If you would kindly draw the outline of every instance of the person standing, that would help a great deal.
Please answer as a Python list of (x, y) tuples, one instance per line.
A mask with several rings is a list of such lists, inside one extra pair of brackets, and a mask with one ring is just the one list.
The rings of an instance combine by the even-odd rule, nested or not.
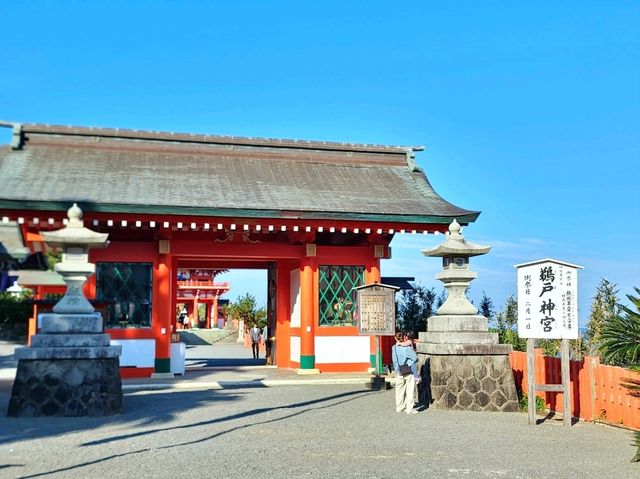
[(259, 357), (259, 347), (260, 343), (261, 331), (255, 323), (251, 329), (250, 329), (249, 333), (251, 341), (252, 346), (253, 358), (256, 359)]
[(186, 308), (183, 308), (179, 316), (179, 321), (183, 328), (184, 329), (188, 329), (189, 324), (188, 313)]
[[(396, 333), (396, 343), (392, 348), (392, 354), (393, 366), (396, 374), (395, 397), (395, 402), (396, 412), (405, 412), (408, 414), (415, 414), (419, 412), (414, 408), (416, 385), (414, 376), (412, 373), (410, 366), (418, 360), (416, 353), (411, 345), (403, 345), (403, 340), (406, 344), (407, 335), (402, 333)], [(408, 372), (401, 371), (401, 366), (407, 366)]]
[(266, 325), (265, 325), (262, 331), (262, 335), (265, 347), (265, 358), (268, 364), (270, 363), (271, 349), (271, 342), (272, 340), (270, 336), (270, 328)]

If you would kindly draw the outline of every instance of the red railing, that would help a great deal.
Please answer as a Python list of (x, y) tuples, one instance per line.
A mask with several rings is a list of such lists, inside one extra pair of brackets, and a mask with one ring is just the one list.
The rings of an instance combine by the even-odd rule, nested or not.
[[(587, 357), (580, 361), (570, 361), (570, 380), (572, 416), (587, 420), (599, 420), (613, 424), (617, 424), (634, 429), (640, 429), (640, 397), (634, 397), (622, 384), (631, 380), (640, 381), (640, 375), (624, 368), (602, 365), (596, 357)], [(541, 349), (535, 349), (535, 379), (537, 384), (561, 384), (561, 359), (543, 356)], [(516, 385), (519, 390), (527, 392), (527, 361), (525, 352), (515, 351), (509, 355)], [(536, 394), (544, 399), (547, 409), (562, 413), (563, 393), (539, 392)]]

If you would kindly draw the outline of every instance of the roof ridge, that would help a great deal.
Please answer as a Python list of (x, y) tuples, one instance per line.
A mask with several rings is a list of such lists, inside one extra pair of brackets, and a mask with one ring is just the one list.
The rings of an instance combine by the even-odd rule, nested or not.
[(20, 124), (23, 134), (30, 133), (55, 134), (75, 136), (95, 136), (115, 138), (147, 140), (201, 143), (248, 145), (290, 148), (334, 150), (343, 151), (359, 151), (387, 153), (406, 153), (416, 151), (421, 151), (425, 148), (421, 146), (396, 146), (373, 144), (347, 143), (323, 141), (251, 137), (166, 132), (158, 131), (112, 128), (67, 126), (31, 123)]

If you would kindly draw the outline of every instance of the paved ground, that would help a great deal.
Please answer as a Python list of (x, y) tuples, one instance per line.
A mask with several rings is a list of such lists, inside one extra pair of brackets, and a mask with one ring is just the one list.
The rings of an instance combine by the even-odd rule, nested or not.
[[(428, 409), (414, 416), (394, 412), (393, 391), (371, 392), (359, 384), (282, 384), (277, 387), (264, 386), (264, 380), (274, 380), (277, 369), (246, 367), (221, 368), (187, 373), (185, 379), (152, 383), (159, 389), (142, 388), (144, 382), (125, 383), (125, 409), (121, 415), (104, 418), (8, 418), (0, 414), (0, 477), (105, 478), (153, 477), (157, 478), (336, 477), (390, 478), (407, 477), (518, 478), (640, 478), (640, 464), (628, 463), (634, 452), (629, 431), (596, 424), (580, 423), (565, 429), (559, 421), (549, 420), (538, 426), (529, 426), (524, 413), (469, 413)], [(197, 378), (232, 378), (241, 374), (264, 378), (247, 387), (246, 382), (220, 381), (215, 389)], [(0, 411), (6, 411), (9, 395), (6, 380), (0, 388)]]

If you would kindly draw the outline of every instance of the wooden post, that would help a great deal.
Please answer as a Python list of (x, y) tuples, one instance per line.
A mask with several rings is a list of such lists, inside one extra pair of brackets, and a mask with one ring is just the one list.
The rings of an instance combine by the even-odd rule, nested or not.
[(528, 407), (528, 421), (530, 425), (536, 425), (536, 411), (535, 388), (535, 364), (534, 357), (535, 339), (531, 338), (527, 338), (527, 363)]
[(563, 426), (571, 426), (571, 401), (570, 378), (569, 339), (561, 339), (561, 369), (562, 377), (563, 399)]
[(584, 360), (585, 365), (588, 362), (589, 371), (590, 399), (591, 412), (590, 417), (591, 420), (594, 420), (596, 416), (596, 386), (595, 375), (596, 359), (590, 356), (586, 356)]
[(376, 376), (379, 376), (381, 372), (380, 367), (380, 337), (376, 335), (375, 338), (376, 358), (376, 362), (375, 366)]

